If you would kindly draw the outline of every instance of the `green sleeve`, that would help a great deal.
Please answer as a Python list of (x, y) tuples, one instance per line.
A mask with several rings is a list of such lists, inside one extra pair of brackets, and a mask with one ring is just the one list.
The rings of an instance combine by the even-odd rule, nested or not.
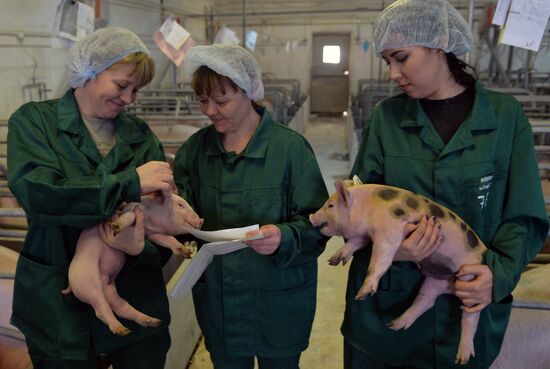
[(543, 246), (548, 234), (548, 219), (545, 208), (534, 147), (531, 127), (525, 116), (521, 113), (523, 123), (514, 140), (508, 180), (508, 190), (503, 211), (503, 220), (484, 257), (484, 263), (488, 265), (493, 274), (493, 301), (498, 302), (510, 294), (518, 282), (524, 268)]
[[(350, 178), (357, 174), (363, 183), (383, 183), (384, 179), (383, 174), (384, 170), (382, 149), (374, 129), (371, 123), (373, 121), (369, 119), (362, 133), (362, 140), (355, 160), (351, 172)], [(373, 120), (376, 113), (373, 111)]]
[(104, 173), (100, 175), (80, 176), (67, 176), (61, 167), (56, 152), (49, 146), (46, 129), (31, 119), (27, 119), (22, 113), (16, 113), (9, 119), (8, 144), (8, 165), (10, 174), (9, 183), (10, 189), (32, 221), (41, 226), (49, 226), (66, 225), (78, 228), (85, 228), (98, 223), (113, 213), (122, 201), (139, 201), (140, 189), (139, 180), (135, 167), (131, 165), (115, 174)]
[(189, 169), (190, 167), (189, 162), (191, 154), (189, 148), (190, 147), (189, 142), (183, 144), (177, 152), (175, 156), (173, 168), (174, 172), (174, 176), (175, 182), (179, 192), (179, 195), (188, 201), (192, 207), (194, 207), (191, 194), (192, 194), (191, 183)]
[(322, 235), (319, 230), (313, 227), (309, 221), (309, 214), (316, 212), (324, 203), (328, 197), (327, 191), (317, 162), (310, 148), (306, 146), (308, 150), (304, 153), (305, 165), (297, 170), (292, 179), (292, 187), (289, 191), (290, 215), (288, 222), (277, 224), (281, 231), (281, 244), (275, 254), (271, 256), (273, 263), (281, 268), (309, 263), (317, 259), (324, 250), (328, 238)]

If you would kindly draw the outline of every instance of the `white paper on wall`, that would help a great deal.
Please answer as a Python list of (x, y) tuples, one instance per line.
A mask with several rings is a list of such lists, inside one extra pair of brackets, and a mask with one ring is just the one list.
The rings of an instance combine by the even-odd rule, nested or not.
[(245, 47), (251, 51), (254, 51), (255, 49), (257, 38), (257, 32), (252, 30), (246, 32), (245, 45)]
[(159, 30), (163, 36), (167, 43), (175, 49), (179, 49), (185, 42), (190, 37), (190, 33), (184, 28), (172, 17), (168, 17), (163, 24)]
[(538, 51), (550, 14), (550, 2), (547, 0), (512, 0), (507, 20), (501, 35), (501, 43), (528, 49), (534, 51)]
[(67, 49), (76, 41), (86, 36), (94, 31), (94, 9), (86, 4), (77, 1), (67, 0), (61, 0), (56, 10), (54, 21), (54, 26), (52, 38), (52, 47)]
[(240, 39), (236, 36), (235, 32), (224, 25), (220, 29), (216, 35), (214, 41), (214, 43), (226, 43), (237, 44), (237, 46), (240, 42)]
[(498, 2), (495, 9), (495, 13), (493, 17), (492, 24), (501, 26), (505, 23), (508, 12), (510, 5), (511, 0), (498, 0)]
[(153, 39), (158, 47), (176, 66), (180, 66), (185, 57), (185, 55), (188, 49), (196, 44), (188, 31), (184, 28), (172, 17), (168, 17), (160, 28), (153, 36)]

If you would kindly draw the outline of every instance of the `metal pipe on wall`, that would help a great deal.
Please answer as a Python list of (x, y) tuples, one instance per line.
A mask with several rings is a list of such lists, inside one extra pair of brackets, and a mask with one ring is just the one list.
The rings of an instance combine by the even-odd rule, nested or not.
[(247, 18), (246, 20), (247, 12), (247, 0), (243, 0), (243, 13), (242, 18), (243, 16), (242, 31), (242, 43), (243, 47), (245, 46), (246, 30), (246, 24)]
[[(475, 4), (475, 0), (469, 0), (468, 17), (468, 23), (469, 27), (473, 35), (474, 31), (473, 26), (474, 20)], [(466, 54), (465, 59), (465, 63), (469, 63), (471, 55), (471, 51)]]

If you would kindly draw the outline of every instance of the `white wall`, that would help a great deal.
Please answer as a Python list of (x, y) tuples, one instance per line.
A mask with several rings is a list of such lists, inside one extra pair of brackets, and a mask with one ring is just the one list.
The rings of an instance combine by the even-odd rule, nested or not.
[[(51, 91), (48, 97), (57, 97), (65, 91), (67, 85), (64, 76), (66, 50), (50, 48), (55, 12), (60, 0), (0, 0), (0, 119), (6, 119), (24, 102), (21, 87), (31, 82), (34, 73), (36, 82), (45, 82)], [(96, 27), (119, 26), (127, 28), (140, 36), (153, 53), (157, 66), (157, 73), (164, 64), (166, 59), (158, 50), (152, 40), (152, 35), (161, 26), (161, 17), (160, 0), (102, 0), (101, 5), (102, 20)], [(201, 14), (212, 1), (196, 0), (165, 0), (164, 5), (166, 10), (165, 14), (182, 15), (182, 23), (192, 34), (196, 41), (204, 43), (206, 38), (203, 18), (187, 18), (186, 15)], [(167, 80), (173, 79), (172, 75), (175, 68), (171, 69), (167, 76)], [(83, 1), (93, 5), (92, 0)]]

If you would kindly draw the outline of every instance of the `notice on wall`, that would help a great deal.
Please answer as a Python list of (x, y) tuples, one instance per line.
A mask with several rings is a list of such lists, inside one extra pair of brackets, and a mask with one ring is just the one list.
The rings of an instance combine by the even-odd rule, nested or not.
[(168, 17), (160, 28), (153, 36), (153, 39), (161, 51), (178, 67), (184, 59), (186, 53), (189, 48), (195, 45), (195, 42), (188, 31), (184, 28), (172, 17)]
[(504, 25), (508, 12), (510, 5), (511, 0), (498, 0), (492, 22), (492, 24), (500, 26)]
[(52, 47), (61, 48), (68, 48), (76, 41), (86, 36), (94, 31), (94, 9), (86, 4), (76, 1), (66, 0), (62, 0), (56, 10), (52, 41)]
[(512, 0), (505, 25), (501, 32), (501, 37), (500, 42), (506, 44), (523, 48), (534, 51), (538, 51), (540, 47), (541, 42), (550, 14), (550, 2), (547, 0)]

